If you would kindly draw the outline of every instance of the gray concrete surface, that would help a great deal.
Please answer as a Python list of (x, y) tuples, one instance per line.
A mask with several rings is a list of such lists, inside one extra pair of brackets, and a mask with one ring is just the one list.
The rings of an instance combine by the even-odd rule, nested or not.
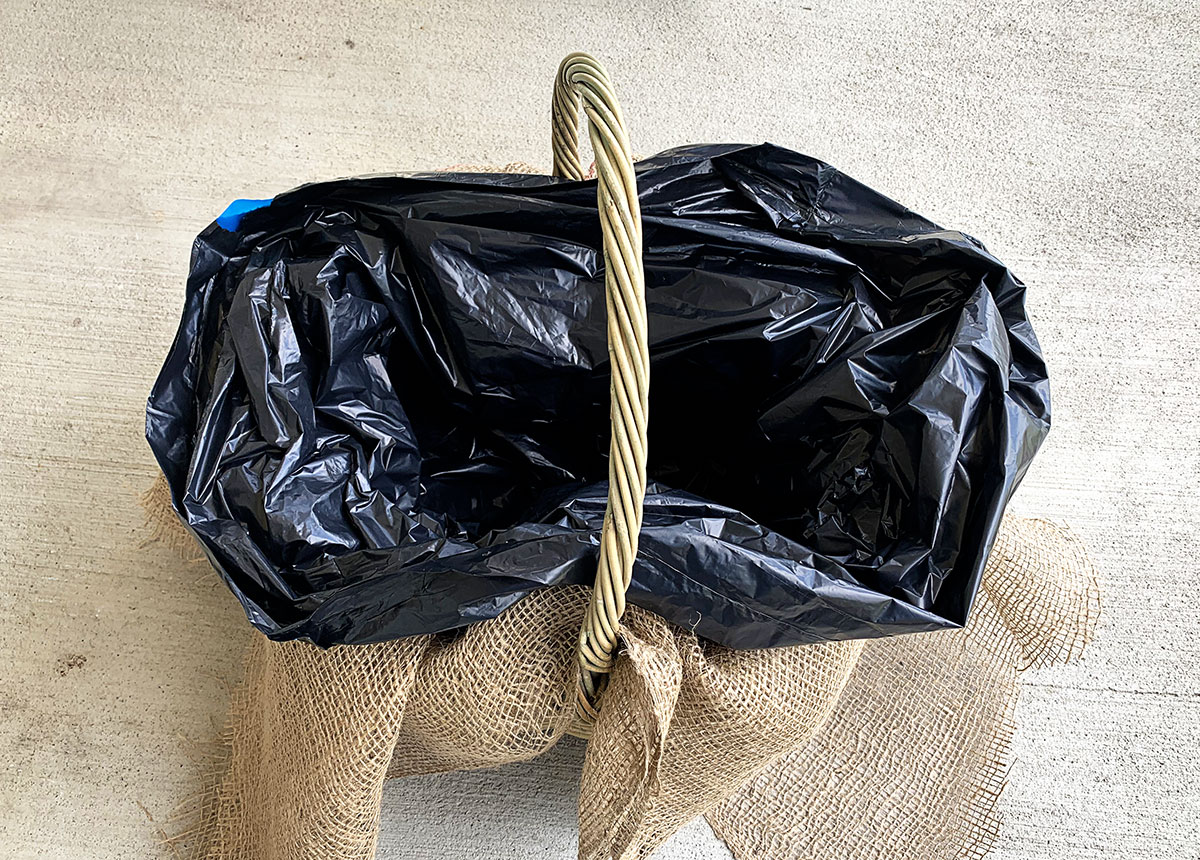
[[(1200, 575), (1198, 568), (1200, 305), (1197, 108), (1200, 11), (1195, 2), (993, 2), (858, 0), (486, 4), (249, 0), (3, 0), (0, 4), (0, 855), (16, 859), (160, 857), (154, 828), (197, 786), (190, 746), (222, 719), (245, 628), (234, 602), (208, 575), (183, 569), (160, 548), (143, 547), (137, 496), (155, 472), (141, 435), (141, 405), (176, 325), (191, 238), (234, 197), (266, 197), (308, 179), (429, 168), (459, 161), (548, 163), (548, 88), (559, 57), (581, 47), (602, 56), (618, 80), (639, 153), (692, 141), (775, 141), (826, 159), (934, 219), (978, 236), (1029, 283), (1032, 313), (1054, 373), (1056, 428), (1015, 503), (1020, 511), (1069, 519), (1090, 543), (1108, 584), (1105, 622), (1085, 663), (1033, 677), (1025, 690), (998, 860), (1200, 858)], [(382, 858), (570, 857), (576, 747), (511, 772), (396, 783), (388, 791)], [(702, 825), (674, 840), (664, 857), (722, 857)]]

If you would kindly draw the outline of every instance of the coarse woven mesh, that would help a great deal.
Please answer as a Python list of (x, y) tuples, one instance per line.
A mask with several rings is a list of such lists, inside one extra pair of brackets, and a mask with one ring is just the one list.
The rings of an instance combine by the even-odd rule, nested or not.
[[(1019, 671), (1076, 658), (1092, 634), (1100, 607), (1095, 575), (1077, 538), (1047, 521), (1006, 517), (968, 627), (962, 631), (740, 652), (715, 646), (634, 606), (626, 614), (621, 651), (584, 759), (579, 811), (580, 860), (644, 858), (695, 816), (704, 814), (739, 860), (817, 857), (892, 860), (982, 858), (999, 833), (995, 804), (1005, 781)], [(540, 589), (496, 618), (451, 634), (324, 650), (302, 642), (273, 642), (255, 633), (212, 779), (191, 811), (191, 825), (171, 837), (180, 853), (207, 860), (372, 858), (377, 844), (383, 786), (386, 778), (496, 766), (534, 758), (558, 742), (571, 724), (576, 665), (572, 656), (589, 589), (576, 586)], [(147, 494), (147, 510), (157, 535), (188, 558), (196, 552), (170, 529), (183, 529), (155, 498), (166, 490), (158, 485)]]
[(707, 816), (711, 825), (739, 860), (978, 860), (994, 847), (1000, 830), (996, 804), (1005, 783), (1013, 735), (1019, 671), (1075, 660), (1093, 635), (1099, 615), (1098, 581), (1081, 543), (1068, 530), (1046, 521), (1008, 516), (993, 549), (969, 624), (963, 631), (914, 635), (868, 642), (831, 718), (809, 743), (777, 759)]

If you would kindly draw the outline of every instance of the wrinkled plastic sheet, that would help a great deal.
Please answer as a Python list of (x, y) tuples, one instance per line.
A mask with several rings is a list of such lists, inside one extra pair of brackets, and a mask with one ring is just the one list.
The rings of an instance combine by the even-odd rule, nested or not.
[[(180, 329), (148, 403), (147, 436), (171, 487), (173, 503), (257, 628), (277, 639), (306, 638), (322, 645), (371, 642), (455, 628), (493, 617), (536, 588), (593, 581), (606, 494), (609, 394), (602, 253), (595, 184), (524, 175), (435, 174), (333, 181), (234, 206), (196, 239)], [(1023, 285), (972, 237), (940, 228), (819, 161), (772, 145), (691, 147), (670, 151), (638, 164), (651, 352), (650, 488), (629, 600), (720, 644), (752, 648), (955, 627), (964, 623), (1005, 504), (1050, 425), (1047, 373), (1025, 311)]]

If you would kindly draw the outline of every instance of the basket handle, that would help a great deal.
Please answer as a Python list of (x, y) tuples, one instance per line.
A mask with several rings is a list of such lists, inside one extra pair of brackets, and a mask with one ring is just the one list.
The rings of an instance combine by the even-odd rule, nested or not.
[(596, 163), (597, 193), (604, 249), (608, 349), (611, 371), (610, 394), (611, 433), (607, 508), (600, 539), (599, 561), (593, 594), (584, 618), (577, 651), (580, 673), (572, 734), (587, 738), (597, 715), (598, 699), (614, 662), (618, 633), (638, 544), (646, 482), (649, 361), (642, 248), (642, 224), (632, 157), (623, 115), (607, 73), (596, 59), (585, 53), (573, 53), (560, 64), (553, 95), (553, 172), (557, 176), (580, 180), (585, 177), (578, 151), (580, 108), (586, 115)]

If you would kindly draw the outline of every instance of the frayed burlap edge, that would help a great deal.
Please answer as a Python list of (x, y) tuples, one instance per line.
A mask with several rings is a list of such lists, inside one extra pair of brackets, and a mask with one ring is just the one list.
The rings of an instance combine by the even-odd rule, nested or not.
[(142, 544), (143, 548), (153, 544), (161, 545), (175, 554), (184, 562), (193, 563), (204, 561), (205, 555), (189, 531), (179, 520), (172, 507), (171, 494), (166, 479), (160, 473), (139, 498), (145, 517), (144, 527), (146, 534)]

